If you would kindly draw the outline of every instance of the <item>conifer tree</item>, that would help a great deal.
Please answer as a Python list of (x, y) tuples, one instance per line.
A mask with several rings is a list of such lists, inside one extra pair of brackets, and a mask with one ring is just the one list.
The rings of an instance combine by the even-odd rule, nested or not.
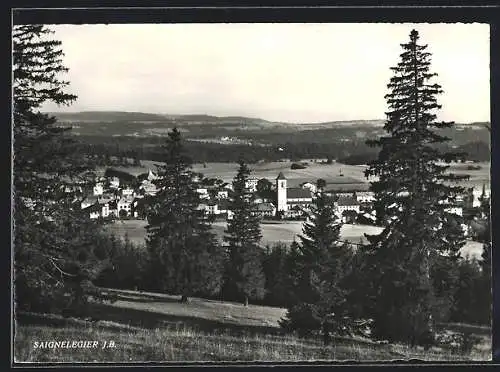
[(432, 336), (432, 321), (433, 293), (431, 273), (434, 258), (440, 255), (458, 257), (458, 250), (465, 242), (463, 234), (453, 221), (455, 217), (447, 212), (448, 208), (456, 202), (456, 196), (465, 190), (457, 182), (466, 177), (449, 174), (447, 162), (458, 160), (460, 154), (440, 151), (438, 147), (450, 140), (439, 133), (440, 129), (452, 127), (453, 122), (438, 122), (435, 111), (441, 107), (437, 102), (437, 95), (442, 94), (441, 85), (431, 81), (436, 74), (430, 72), (430, 53), (426, 51), (427, 45), (418, 44), (419, 34), (412, 29), (409, 42), (401, 44), (403, 50), (400, 61), (392, 70), (394, 74), (388, 85), (389, 93), (385, 96), (389, 109), (384, 129), (388, 134), (376, 140), (368, 141), (368, 145), (381, 147), (377, 159), (370, 163), (366, 173), (367, 177), (373, 176), (379, 179), (371, 183), (371, 190), (375, 193), (377, 213), (386, 215), (380, 220), (385, 229), (378, 235), (368, 237), (370, 243), (367, 248), (371, 262), (370, 280), (374, 287), (371, 310), (374, 320), (374, 336), (392, 341), (403, 341), (411, 344), (426, 343)]
[(217, 242), (204, 212), (198, 208), (200, 201), (191, 167), (192, 161), (185, 153), (180, 132), (175, 127), (168, 135), (167, 141), (163, 148), (164, 152), (164, 164), (158, 166), (158, 179), (154, 181), (157, 187), (158, 191), (148, 207), (147, 245), (150, 253), (151, 265), (151, 282), (156, 284), (158, 289), (173, 293), (181, 293), (181, 301), (186, 302), (191, 295), (210, 295), (220, 291), (223, 262), (223, 249)]
[(251, 172), (244, 161), (240, 159), (238, 171), (233, 181), (233, 192), (231, 196), (229, 208), (233, 214), (228, 223), (224, 239), (228, 246), (228, 256), (226, 268), (224, 293), (231, 297), (235, 297), (247, 305), (250, 299), (259, 299), (264, 296), (265, 284), (265, 278), (262, 267), (262, 259), (263, 253), (259, 245), (261, 238), (260, 218), (256, 212), (254, 202), (255, 196), (247, 187), (246, 183)]
[[(352, 254), (347, 246), (339, 241), (341, 224), (335, 212), (336, 207), (333, 198), (323, 193), (317, 193), (308, 216), (308, 221), (303, 224), (303, 233), (300, 237), (298, 264), (299, 272), (298, 285), (296, 289), (298, 303), (289, 309), (287, 320), (283, 323), (290, 329), (297, 329), (299, 333), (306, 334), (313, 330), (313, 327), (319, 327), (323, 318), (328, 314), (334, 313), (337, 319), (347, 315), (348, 309), (345, 302), (348, 291), (344, 284), (347, 271), (347, 266)], [(310, 309), (310, 320), (301, 309)]]
[(69, 83), (61, 79), (61, 75), (69, 70), (62, 63), (63, 54), (60, 41), (50, 39), (53, 31), (42, 25), (20, 25), (13, 28), (13, 126), (14, 158), (13, 162), (14, 210), (15, 300), (18, 309), (34, 311), (59, 311), (68, 306), (78, 310), (90, 295), (99, 296), (92, 282), (101, 267), (99, 258), (93, 253), (97, 224), (81, 211), (78, 198), (78, 188), (86, 189), (93, 177), (92, 166), (87, 159), (75, 150), (76, 142), (66, 134), (69, 129), (57, 124), (55, 118), (40, 112), (41, 106), (48, 101), (61, 105), (70, 105), (77, 97), (65, 91)]

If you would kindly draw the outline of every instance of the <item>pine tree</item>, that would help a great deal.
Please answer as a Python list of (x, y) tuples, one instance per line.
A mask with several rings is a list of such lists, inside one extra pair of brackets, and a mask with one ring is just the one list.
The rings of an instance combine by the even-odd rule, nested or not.
[(368, 237), (370, 243), (368, 248), (372, 261), (371, 279), (375, 285), (376, 292), (371, 294), (374, 301), (372, 309), (375, 325), (374, 332), (377, 337), (412, 343), (424, 343), (432, 334), (431, 314), (433, 303), (433, 291), (430, 272), (435, 256), (446, 254), (453, 257), (458, 257), (458, 250), (465, 242), (463, 234), (452, 221), (456, 218), (446, 210), (456, 202), (456, 196), (465, 190), (456, 183), (465, 177), (449, 174), (447, 162), (456, 160), (462, 154), (443, 152), (437, 148), (450, 139), (439, 134), (440, 129), (452, 127), (452, 122), (437, 122), (434, 111), (441, 107), (437, 102), (436, 96), (442, 93), (441, 86), (430, 81), (436, 74), (430, 72), (430, 53), (426, 52), (427, 46), (418, 44), (419, 32), (412, 30), (409, 43), (401, 44), (403, 52), (397, 66), (391, 68), (394, 74), (388, 85), (389, 93), (385, 96), (389, 107), (385, 129), (388, 135), (372, 141), (368, 141), (368, 145), (381, 147), (378, 158), (370, 163), (365, 175), (379, 178), (370, 185), (375, 194), (375, 205), (380, 221), (385, 227), (381, 234)]
[(185, 153), (180, 133), (176, 127), (168, 135), (167, 141), (164, 147), (164, 164), (158, 166), (158, 179), (154, 181), (157, 187), (158, 191), (148, 207), (147, 245), (150, 253), (151, 265), (151, 281), (157, 283), (158, 289), (169, 292), (181, 294), (181, 301), (186, 302), (191, 295), (210, 295), (220, 291), (223, 260), (223, 249), (217, 242), (203, 210), (198, 209), (200, 202), (191, 168), (192, 161)]
[(224, 239), (228, 246), (228, 257), (226, 267), (224, 294), (237, 298), (247, 305), (249, 299), (259, 299), (264, 297), (265, 279), (262, 267), (262, 258), (263, 254), (259, 245), (262, 236), (260, 226), (260, 219), (255, 210), (254, 200), (255, 195), (245, 186), (251, 172), (244, 161), (240, 159), (238, 172), (233, 181), (233, 192), (231, 196), (229, 208), (233, 214), (228, 223)]
[(98, 226), (80, 211), (77, 188), (86, 189), (93, 177), (92, 166), (85, 157), (75, 150), (76, 142), (66, 134), (69, 129), (56, 124), (56, 118), (39, 112), (42, 103), (51, 102), (61, 105), (70, 105), (77, 97), (65, 91), (69, 83), (59, 77), (68, 70), (62, 63), (63, 52), (60, 41), (51, 39), (52, 30), (42, 25), (20, 25), (13, 28), (13, 79), (14, 205), (15, 292), (17, 308), (21, 310), (40, 311), (59, 311), (66, 307), (77, 309), (87, 301), (89, 295), (100, 297), (92, 282), (101, 268), (100, 261), (93, 253), (94, 239)]
[[(333, 198), (323, 193), (317, 193), (308, 216), (309, 221), (304, 223), (299, 245), (300, 255), (298, 259), (299, 272), (298, 285), (296, 289), (298, 299), (298, 303), (290, 308), (287, 316), (288, 322), (284, 322), (289, 329), (296, 329), (302, 334), (306, 334), (318, 327), (327, 315), (334, 313), (337, 320), (348, 314), (346, 299), (348, 291), (344, 284), (346, 276), (348, 263), (351, 257), (352, 253), (347, 246), (339, 241), (339, 237), (341, 225), (335, 213), (335, 206)], [(303, 309), (309, 309), (312, 319), (307, 316)], [(333, 332), (339, 329), (332, 329)]]

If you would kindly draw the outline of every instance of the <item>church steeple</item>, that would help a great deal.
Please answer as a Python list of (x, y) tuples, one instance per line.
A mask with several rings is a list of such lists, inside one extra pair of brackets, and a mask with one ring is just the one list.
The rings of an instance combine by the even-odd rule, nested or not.
[(277, 204), (277, 212), (286, 211), (287, 209), (287, 182), (286, 178), (282, 172), (281, 171), (276, 179)]

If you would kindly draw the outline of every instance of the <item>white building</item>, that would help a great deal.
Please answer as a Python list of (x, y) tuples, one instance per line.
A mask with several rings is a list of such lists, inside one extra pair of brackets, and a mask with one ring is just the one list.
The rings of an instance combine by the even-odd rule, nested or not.
[(218, 199), (227, 199), (229, 194), (227, 189), (220, 189), (218, 190), (217, 191), (215, 197)]
[(117, 177), (112, 177), (110, 181), (110, 187), (116, 189), (118, 189), (120, 185), (120, 179)]
[(311, 182), (305, 182), (300, 185), (302, 189), (307, 189), (312, 193), (316, 193), (317, 191), (317, 185)]
[(140, 186), (139, 189), (144, 191), (145, 194), (150, 195), (156, 195), (157, 191), (157, 189), (156, 185), (149, 180), (148, 181), (147, 179), (142, 181)]
[(250, 178), (246, 181), (245, 186), (245, 188), (249, 190), (251, 192), (255, 192), (257, 191), (257, 187), (258, 179), (256, 178)]
[(133, 199), (129, 198), (122, 198), (118, 200), (117, 204), (118, 216), (125, 212), (121, 212), (124, 211), (126, 212), (126, 216), (130, 216), (132, 211), (132, 207)]
[(129, 197), (134, 196), (134, 190), (131, 188), (128, 187), (121, 190), (121, 195), (125, 197)]
[(459, 206), (455, 206), (445, 209), (446, 212), (457, 215), (462, 216), (463, 216), (463, 207)]
[(108, 203), (102, 204), (101, 204), (97, 202), (93, 204), (84, 208), (85, 213), (86, 212), (90, 214), (89, 215), (90, 219), (96, 219), (100, 217), (101, 217), (105, 218), (109, 216), (109, 208)]
[(258, 214), (262, 217), (272, 217), (276, 215), (276, 207), (271, 203), (261, 203), (256, 205), (256, 209)]
[(358, 201), (354, 198), (352, 197), (340, 196), (336, 202), (336, 207), (338, 216), (342, 216), (342, 213), (346, 211), (351, 210), (357, 213), (360, 213), (360, 205)]
[(309, 208), (312, 203), (313, 198), (312, 194), (310, 190), (306, 188), (288, 188), (286, 178), (281, 171), (276, 179), (277, 202), (276, 213), (282, 212), (286, 214), (288, 211), (292, 212), (292, 209), (295, 214), (302, 213), (301, 211)]
[(85, 209), (97, 203), (98, 203), (98, 197), (96, 196), (88, 196), (88, 197), (84, 199), (81, 203), (81, 209)]
[(100, 182), (98, 183), (96, 183), (93, 187), (93, 194), (94, 196), (98, 196), (103, 195), (104, 191), (104, 188), (102, 183)]
[(360, 203), (372, 203), (374, 200), (375, 202), (375, 196), (373, 192), (369, 191), (360, 191), (355, 193), (356, 195), (356, 200)]
[(210, 195), (209, 197), (208, 189), (206, 188), (197, 188), (196, 191), (199, 194), (200, 198), (205, 199), (209, 199)]
[(146, 179), (150, 181), (154, 181), (154, 180), (158, 179), (158, 178), (157, 174), (150, 169), (148, 169), (148, 174)]

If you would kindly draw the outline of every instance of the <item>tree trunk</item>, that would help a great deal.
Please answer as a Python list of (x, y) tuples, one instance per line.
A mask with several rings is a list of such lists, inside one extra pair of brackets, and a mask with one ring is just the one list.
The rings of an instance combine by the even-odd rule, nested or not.
[(248, 306), (248, 297), (249, 296), (245, 295), (244, 300), (244, 306)]

